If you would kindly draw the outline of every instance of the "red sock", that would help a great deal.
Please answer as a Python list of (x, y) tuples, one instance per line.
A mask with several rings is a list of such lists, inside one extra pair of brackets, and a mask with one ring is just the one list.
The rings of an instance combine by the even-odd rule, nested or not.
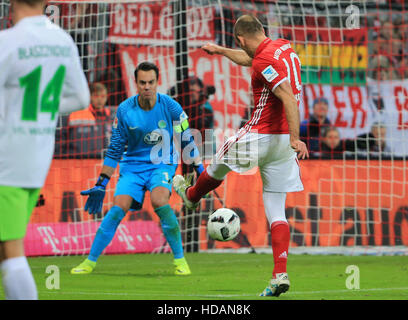
[(271, 237), (274, 263), (273, 278), (278, 273), (286, 273), (287, 260), (290, 238), (290, 231), (288, 223), (284, 221), (277, 221), (271, 224)]
[(224, 180), (217, 180), (208, 175), (207, 171), (205, 169), (200, 175), (195, 185), (191, 187), (188, 188), (186, 194), (188, 199), (193, 202), (199, 202), (201, 198), (207, 194), (209, 192), (217, 188), (223, 181)]

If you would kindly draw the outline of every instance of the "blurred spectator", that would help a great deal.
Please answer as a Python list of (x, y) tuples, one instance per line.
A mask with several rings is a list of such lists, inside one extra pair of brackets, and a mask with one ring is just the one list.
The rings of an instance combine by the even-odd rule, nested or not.
[(394, 38), (394, 26), (392, 22), (388, 21), (384, 21), (382, 24), (382, 26), (379, 31), (379, 35), (383, 38), (387, 40)]
[(117, 106), (128, 97), (126, 91), (126, 89), (124, 81), (124, 77), (122, 73), (119, 45), (112, 43), (106, 42), (104, 47), (105, 53), (98, 55), (97, 59), (100, 66), (101, 66), (100, 70), (96, 69), (101, 73), (97, 76), (98, 82), (104, 83), (108, 90), (108, 99), (107, 104), (110, 106)]
[(215, 87), (210, 85), (205, 85), (201, 79), (191, 75), (186, 81), (188, 84), (188, 94), (183, 97), (181, 95), (177, 90), (176, 86), (171, 87), (168, 91), (167, 94), (179, 102), (188, 116), (190, 128), (200, 131), (200, 137), (194, 134), (195, 142), (200, 151), (204, 160), (207, 159), (206, 155), (211, 156), (216, 152), (216, 143), (215, 136), (212, 134), (212, 140), (209, 140), (210, 136), (206, 136), (205, 131), (207, 129), (214, 129), (214, 116), (213, 109), (209, 101), (209, 97), (215, 93)]
[(349, 151), (357, 152), (358, 157), (380, 158), (387, 158), (391, 156), (389, 147), (386, 141), (386, 127), (383, 123), (375, 122), (371, 127), (370, 132), (359, 135), (355, 140), (349, 141), (346, 145), (346, 149)]
[(373, 37), (374, 48), (370, 60), (369, 65), (370, 77), (376, 80), (392, 80), (401, 78), (405, 78), (405, 62), (403, 62), (406, 50), (406, 44), (405, 26), (403, 23), (402, 17), (399, 15), (388, 16), (384, 15), (378, 22), (377, 30), (374, 32)]
[[(181, 103), (184, 110), (187, 114), (189, 118), (189, 123), (190, 127), (198, 130), (201, 132), (203, 139), (205, 136), (204, 129), (213, 129), (214, 123), (213, 109), (209, 101), (209, 97), (215, 93), (215, 87), (213, 86), (205, 85), (201, 79), (197, 77), (192, 76), (188, 78), (189, 92), (188, 99), (184, 99), (183, 103)], [(169, 89), (167, 93), (173, 98), (177, 100), (177, 96), (176, 87), (174, 86)]]
[(372, 79), (380, 81), (387, 80), (393, 80), (398, 78), (398, 76), (395, 68), (391, 65), (390, 61), (386, 56), (382, 55), (377, 55), (373, 57), (372, 57), (370, 61), (369, 62), (369, 69), (371, 76)]
[(403, 79), (407, 79), (408, 77), (408, 56), (406, 55), (404, 56), (402, 56), (399, 66), (398, 70), (399, 76), (399, 78)]
[(335, 127), (331, 126), (329, 127), (325, 127), (322, 131), (320, 146), (319, 158), (324, 159), (343, 159), (343, 154), (346, 148), (345, 147), (346, 141), (341, 140), (339, 130)]
[(68, 152), (70, 157), (81, 158), (99, 158), (103, 157), (103, 149), (107, 147), (110, 138), (111, 126), (111, 112), (106, 106), (106, 102), (108, 98), (108, 92), (106, 87), (100, 82), (97, 82), (90, 85), (91, 99), (91, 103), (88, 109), (74, 112), (69, 115), (68, 122)]
[(357, 148), (363, 151), (378, 152), (385, 152), (390, 151), (386, 143), (386, 127), (384, 124), (376, 122), (371, 127), (370, 132), (363, 134), (358, 136), (356, 140), (357, 144)]
[(328, 112), (328, 101), (325, 97), (320, 97), (315, 99), (313, 103), (313, 112), (310, 116), (308, 120), (302, 121), (300, 125), (300, 137), (308, 146), (309, 151), (319, 151), (319, 142), (321, 134), (321, 129), (331, 125), (330, 121), (327, 116)]
[(211, 105), (208, 100), (210, 95), (213, 95), (215, 92), (215, 86), (208, 86), (203, 84), (202, 80), (196, 77), (190, 77), (189, 87), (190, 91), (190, 95), (191, 103), (190, 107), (185, 109), (189, 116), (191, 125), (195, 128), (199, 130), (206, 129), (212, 129), (214, 125), (213, 113), (213, 109)]
[[(203, 148), (201, 152), (204, 160), (206, 153), (214, 154), (216, 150), (215, 136), (212, 136), (213, 140), (207, 141), (209, 137), (205, 133), (205, 129), (214, 129), (214, 120), (213, 109), (209, 101), (209, 96), (215, 94), (215, 87), (204, 85), (201, 79), (195, 77), (191, 77), (189, 82), (190, 100), (191, 105), (184, 109), (188, 115), (190, 120), (190, 126), (200, 131), (202, 140), (205, 145), (200, 146)], [(199, 147), (200, 142), (196, 142)]]

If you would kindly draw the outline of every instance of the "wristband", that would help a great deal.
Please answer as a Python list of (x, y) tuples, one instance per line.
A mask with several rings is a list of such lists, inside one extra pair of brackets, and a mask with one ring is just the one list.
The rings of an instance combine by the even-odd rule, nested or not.
[(96, 186), (101, 186), (105, 188), (108, 183), (110, 179), (111, 178), (104, 174), (101, 174), (98, 179), (96, 183)]

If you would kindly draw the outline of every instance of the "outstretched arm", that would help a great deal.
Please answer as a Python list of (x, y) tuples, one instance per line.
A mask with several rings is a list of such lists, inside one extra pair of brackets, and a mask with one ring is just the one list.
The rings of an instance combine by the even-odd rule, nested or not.
[(244, 50), (238, 49), (232, 49), (221, 46), (212, 43), (208, 43), (201, 47), (205, 51), (209, 54), (219, 54), (224, 56), (231, 60), (233, 62), (239, 65), (244, 66), (248, 66), (248, 67), (252, 65), (252, 58), (248, 56), (248, 55)]

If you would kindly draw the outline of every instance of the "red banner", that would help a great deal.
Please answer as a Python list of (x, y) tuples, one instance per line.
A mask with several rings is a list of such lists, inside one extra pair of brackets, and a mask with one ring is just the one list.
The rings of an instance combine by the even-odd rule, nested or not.
[[(172, 6), (170, 1), (162, 1), (160, 2), (150, 2), (124, 3), (112, 5), (112, 13), (111, 18), (112, 24), (109, 33), (109, 41), (122, 44), (142, 44), (149, 45), (174, 46), (174, 32)], [(189, 7), (187, 10), (187, 25), (188, 44), (191, 46), (198, 46), (207, 41), (213, 41), (215, 37), (214, 28), (214, 8), (208, 7)]]

